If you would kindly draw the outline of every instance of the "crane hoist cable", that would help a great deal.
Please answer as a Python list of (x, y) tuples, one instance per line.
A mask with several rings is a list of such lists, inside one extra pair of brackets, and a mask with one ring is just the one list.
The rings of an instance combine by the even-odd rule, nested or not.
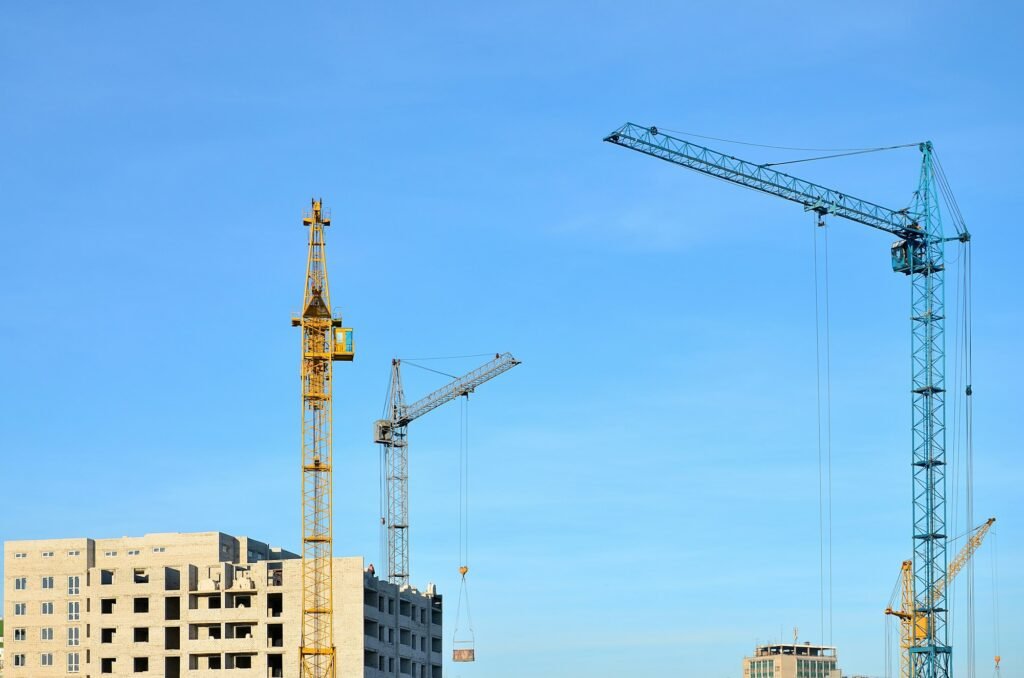
[[(473, 626), (470, 607), (469, 594), (466, 578), (469, 570), (469, 399), (467, 393), (461, 402), (460, 415), (459, 480), (459, 560), (460, 588), (453, 633), (453, 662), (475, 662), (475, 632)], [(466, 629), (460, 626), (463, 605), (466, 613)]]
[[(833, 592), (832, 575), (832, 462), (830, 315), (828, 228), (824, 215), (813, 214), (815, 226), (813, 230), (814, 248), (815, 353), (816, 373), (817, 455), (818, 461), (819, 559), (820, 630), (823, 644), (831, 645), (833, 616), (832, 605)], [(819, 256), (818, 249), (819, 229), (823, 235), (823, 279), (819, 269)]]
[(1000, 665), (1001, 661), (1000, 644), (999, 601), (998, 578), (998, 530), (993, 530), (992, 538), (991, 560), (992, 616), (994, 663), (993, 676), (997, 678), (1000, 674)]

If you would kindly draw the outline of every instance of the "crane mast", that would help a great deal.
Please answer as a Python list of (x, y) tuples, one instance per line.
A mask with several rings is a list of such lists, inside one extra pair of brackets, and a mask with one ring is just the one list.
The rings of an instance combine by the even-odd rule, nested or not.
[(301, 359), (302, 415), (302, 618), (299, 674), (303, 678), (333, 678), (337, 673), (333, 630), (332, 467), (332, 362), (353, 360), (352, 329), (341, 327), (341, 317), (332, 317), (326, 265), (324, 230), (330, 223), (320, 200), (313, 200), (309, 211), (304, 214), (303, 224), (308, 227), (308, 252), (306, 281), (301, 315), (291, 318), (291, 324), (302, 328)]
[(604, 140), (743, 187), (795, 202), (820, 216), (834, 215), (895, 235), (899, 240), (890, 248), (893, 271), (909, 276), (911, 287), (912, 520), (914, 615), (928, 619), (926, 637), (915, 638), (912, 649), (915, 678), (948, 678), (952, 672), (943, 589), (935, 586), (946, 574), (946, 481), (944, 253), (945, 243), (952, 240), (968, 241), (970, 236), (965, 230), (952, 239), (944, 236), (940, 217), (931, 142), (919, 144), (922, 160), (917, 189), (908, 208), (895, 210), (753, 163), (660, 132), (657, 128), (627, 123), (607, 136)]
[(408, 444), (408, 426), (412, 421), (461, 396), (467, 396), (484, 383), (520, 364), (510, 353), (496, 354), (494, 359), (447, 384), (410, 405), (406, 405), (401, 376), (401, 359), (392, 360), (391, 384), (386, 412), (388, 418), (375, 421), (374, 440), (383, 447), (386, 479), (386, 521), (389, 581), (400, 586), (409, 583)]

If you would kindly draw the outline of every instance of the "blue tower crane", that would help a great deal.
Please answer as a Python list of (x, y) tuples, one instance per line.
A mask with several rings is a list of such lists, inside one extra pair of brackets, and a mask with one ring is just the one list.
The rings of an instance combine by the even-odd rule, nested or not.
[(946, 484), (944, 253), (946, 241), (970, 241), (969, 233), (958, 226), (956, 237), (945, 237), (940, 217), (932, 142), (921, 143), (922, 162), (917, 189), (908, 208), (895, 210), (753, 163), (662, 133), (656, 128), (626, 123), (603, 140), (739, 185), (801, 204), (819, 216), (834, 215), (890, 233), (899, 239), (890, 247), (893, 271), (908, 276), (911, 286), (912, 512), (914, 611), (926, 630), (910, 649), (913, 678), (949, 678), (952, 672), (951, 649), (946, 622), (945, 589), (937, 584), (945, 580), (947, 567)]

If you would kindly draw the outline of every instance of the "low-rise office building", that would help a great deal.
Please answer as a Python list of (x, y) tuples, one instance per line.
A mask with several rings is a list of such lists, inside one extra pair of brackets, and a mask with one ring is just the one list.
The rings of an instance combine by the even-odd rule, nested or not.
[[(298, 677), (302, 598), (302, 561), (297, 555), (248, 538), (215, 533), (153, 534), (135, 538), (13, 541), (5, 543), (4, 611), (7, 629), (6, 678), (77, 674), (90, 678), (101, 676), (232, 677)], [(334, 559), (334, 623), (338, 676), (441, 678), (442, 667), (442, 599), (430, 585), (425, 592), (380, 581), (359, 556)]]
[(760, 645), (756, 647), (754, 656), (743, 658), (743, 678), (842, 678), (835, 647), (794, 642)]

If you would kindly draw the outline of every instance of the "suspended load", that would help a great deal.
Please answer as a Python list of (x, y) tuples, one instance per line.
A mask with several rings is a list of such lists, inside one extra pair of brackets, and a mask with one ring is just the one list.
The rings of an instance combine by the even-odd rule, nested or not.
[[(466, 583), (467, 566), (461, 566), (459, 570), (461, 577), (461, 583), (453, 639), (453, 662), (475, 662), (475, 638), (471, 618), (468, 594)], [(460, 621), (463, 604), (465, 602), (466, 616), (466, 630), (460, 630)]]

